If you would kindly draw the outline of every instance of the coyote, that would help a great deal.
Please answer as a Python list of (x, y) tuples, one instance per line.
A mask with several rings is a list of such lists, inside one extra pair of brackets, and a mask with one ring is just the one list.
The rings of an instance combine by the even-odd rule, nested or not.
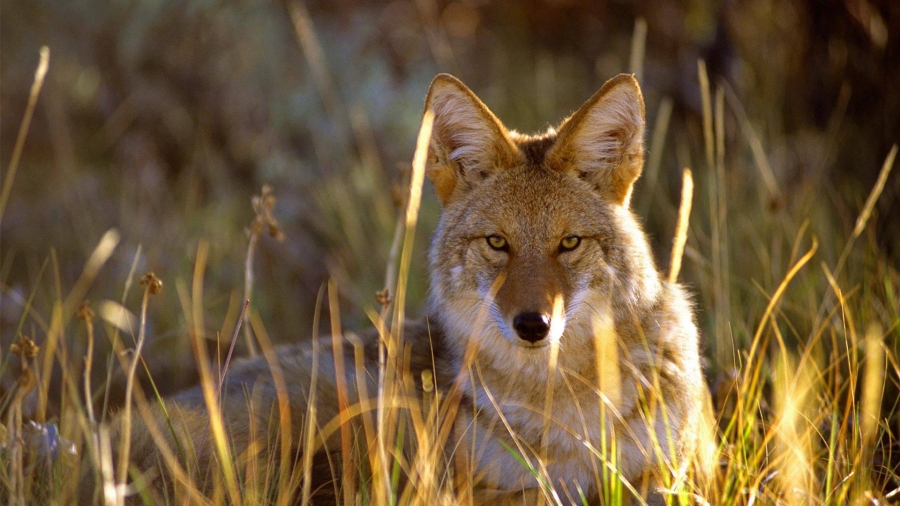
[[(645, 113), (642, 95), (635, 77), (623, 74), (610, 80), (578, 110), (559, 125), (535, 136), (508, 130), (463, 82), (443, 73), (433, 80), (424, 105), (434, 116), (426, 170), (444, 210), (430, 247), (430, 292), (425, 318), (403, 326), (403, 372), (418, 382), (424, 371), (431, 371), (437, 393), (458, 392), (458, 408), (454, 412), (442, 459), (470, 502), (536, 504), (540, 495), (563, 502), (610, 501), (604, 491), (618, 486), (623, 501), (665, 502), (666, 492), (687, 476), (702, 477), (708, 467), (701, 448), (710, 441), (705, 387), (691, 302), (682, 287), (662, 280), (639, 222), (629, 208), (633, 186), (643, 167)], [(319, 338), (317, 352), (309, 342), (275, 349), (280, 372), (273, 373), (271, 356), (245, 359), (231, 367), (221, 395), (221, 414), (234, 456), (247, 455), (255, 440), (264, 442), (254, 450), (264, 458), (285, 448), (271, 434), (279, 429), (279, 392), (290, 402), (290, 434), (278, 433), (298, 456), (303, 453), (309, 400), (314, 393), (318, 428), (339, 416), (339, 407), (377, 396), (380, 334), (372, 331), (345, 339), (343, 356), (334, 355), (331, 338)], [(202, 481), (215, 457), (206, 400), (199, 388), (181, 394), (153, 408), (159, 429), (154, 439), (142, 418), (136, 416), (131, 455), (153, 493), (178, 493), (178, 480), (166, 479), (159, 438), (195, 457), (193, 475)], [(318, 446), (333, 452), (342, 449), (336, 434)], [(339, 385), (345, 385), (346, 399), (340, 400)], [(353, 366), (363, 362), (364, 374)]]

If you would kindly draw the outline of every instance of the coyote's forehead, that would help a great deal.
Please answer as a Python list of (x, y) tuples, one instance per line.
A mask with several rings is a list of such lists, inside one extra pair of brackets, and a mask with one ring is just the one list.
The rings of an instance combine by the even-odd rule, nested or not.
[(614, 235), (615, 220), (611, 208), (588, 184), (571, 173), (557, 171), (542, 165), (524, 164), (520, 166), (500, 171), (486, 184), (480, 185), (445, 209), (445, 220), (456, 224), (445, 232), (457, 236), (466, 237), (495, 233), (519, 242), (534, 243), (548, 242), (554, 245), (565, 235), (572, 235), (596, 237)]

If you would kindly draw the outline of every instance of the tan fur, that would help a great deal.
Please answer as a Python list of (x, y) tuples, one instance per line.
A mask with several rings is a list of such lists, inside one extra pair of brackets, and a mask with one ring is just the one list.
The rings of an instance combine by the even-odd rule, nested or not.
[[(427, 368), (436, 370), (438, 387), (445, 392), (459, 376), (464, 397), (447, 452), (458, 462), (475, 462), (474, 469), (456, 469), (457, 475), (469, 481), (475, 503), (532, 503), (540, 495), (539, 482), (503, 445), (517, 449), (534, 468), (544, 469), (563, 501), (578, 497), (578, 487), (593, 498), (603, 494), (603, 458), (619, 477), (652, 502), (661, 502), (663, 477), (681, 476), (685, 462), (700, 460), (698, 474), (705, 472), (703, 459), (697, 459), (698, 444), (708, 439), (704, 402), (708, 394), (701, 375), (697, 331), (690, 302), (681, 287), (663, 281), (653, 261), (645, 236), (627, 204), (643, 163), (644, 104), (636, 79), (626, 74), (612, 79), (559, 127), (532, 137), (507, 130), (477, 97), (457, 79), (442, 74), (434, 79), (425, 104), (436, 113), (427, 172), (445, 209), (431, 246), (431, 289), (426, 320), (407, 323), (404, 334), (410, 348), (411, 378)], [(237, 455), (247, 449), (250, 439), (268, 434), (273, 412), (277, 412), (275, 386), (265, 360), (258, 358), (238, 363), (229, 375), (224, 412)], [(292, 446), (302, 440), (312, 365), (311, 346), (303, 344), (277, 350), (291, 398)], [(168, 402), (170, 417), (196, 446), (208, 431), (207, 417), (199, 391), (191, 391)], [(333, 359), (327, 339), (320, 347), (317, 403), (320, 426), (338, 414)], [(513, 323), (516, 316), (527, 311), (552, 317), (548, 337), (533, 344), (518, 337)], [(145, 429), (137, 427), (133, 454), (139, 469), (150, 469), (159, 458)], [(376, 333), (362, 335), (371, 397), (377, 370)], [(494, 234), (506, 240), (507, 251), (492, 250), (485, 238)], [(572, 235), (582, 239), (577, 249), (562, 251), (559, 242)], [(351, 365), (355, 350), (347, 343), (345, 360)], [(352, 366), (348, 367), (348, 386), (357, 385)], [(549, 361), (555, 347), (559, 350), (555, 368)], [(562, 301), (561, 313), (553, 315), (556, 298)], [(359, 397), (351, 387), (351, 403)]]

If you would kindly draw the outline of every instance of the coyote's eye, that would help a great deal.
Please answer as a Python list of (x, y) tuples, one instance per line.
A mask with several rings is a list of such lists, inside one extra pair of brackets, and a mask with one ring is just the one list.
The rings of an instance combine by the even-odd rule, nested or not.
[(560, 252), (566, 252), (571, 251), (577, 248), (580, 244), (581, 238), (577, 236), (568, 236), (561, 240), (559, 248)]
[(500, 251), (508, 251), (509, 247), (506, 239), (498, 235), (490, 235), (486, 237), (486, 239), (488, 244), (492, 249)]

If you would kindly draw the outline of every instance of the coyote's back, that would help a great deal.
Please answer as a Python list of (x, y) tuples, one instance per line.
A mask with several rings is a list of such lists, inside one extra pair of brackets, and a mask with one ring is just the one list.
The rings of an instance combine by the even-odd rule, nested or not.
[[(532, 137), (508, 130), (467, 87), (451, 76), (441, 75), (434, 79), (425, 104), (435, 115), (426, 171), (444, 208), (430, 251), (431, 290), (425, 319), (406, 323), (398, 358), (399, 378), (420, 378), (425, 370), (434, 373), (439, 400), (455, 406), (442, 410), (452, 428), (440, 465), (432, 471), (451, 474), (443, 488), (478, 503), (532, 500), (545, 493), (565, 503), (580, 502), (579, 495), (607, 502), (639, 496), (657, 503), (664, 501), (665, 490), (689, 474), (701, 478), (708, 469), (705, 447), (711, 440), (693, 309), (683, 289), (660, 279), (644, 234), (628, 205), (643, 164), (644, 104), (635, 78), (624, 74), (614, 78), (557, 128)], [(277, 349), (277, 375), (264, 357), (242, 361), (230, 372), (223, 395), (223, 418), (235, 455), (268, 455), (264, 450), (274, 428), (297, 455), (315, 450), (302, 444), (309, 432), (308, 403), (315, 398), (318, 428), (338, 420), (344, 388), (348, 405), (378, 398), (384, 363), (379, 364), (379, 333), (371, 331), (344, 342), (336, 355), (328, 338), (314, 352), (310, 343)], [(204, 478), (214, 459), (205, 400), (198, 389), (167, 402), (153, 417), (165, 430), (154, 436), (139, 424), (132, 453), (139, 468), (165, 469), (157, 450), (160, 436), (175, 447), (177, 438), (191, 441), (195, 465), (192, 476)], [(285, 393), (290, 406), (290, 435), (277, 424)], [(341, 450), (337, 431), (314, 449)], [(172, 481), (157, 480), (156, 489), (173, 490)], [(414, 451), (413, 437), (407, 437), (407, 452)], [(377, 434), (394, 443), (397, 435)]]

